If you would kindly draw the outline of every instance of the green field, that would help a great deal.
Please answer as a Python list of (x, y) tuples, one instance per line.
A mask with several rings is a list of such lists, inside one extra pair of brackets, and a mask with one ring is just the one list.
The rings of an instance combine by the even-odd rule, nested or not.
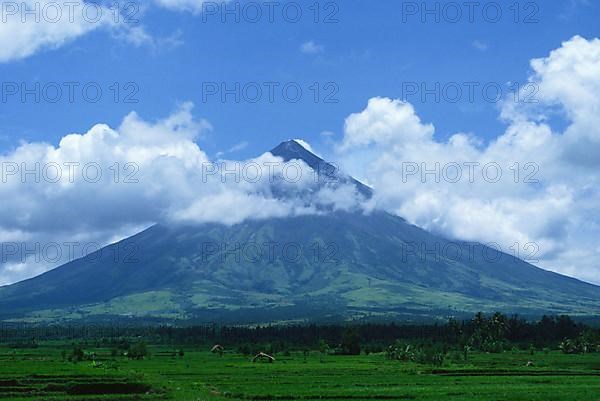
[[(20, 349), (0, 348), (0, 400), (273, 400), (374, 400), (481, 400), (510, 401), (537, 400), (600, 401), (600, 354), (568, 355), (557, 352), (537, 352), (513, 351), (496, 354), (472, 353), (468, 362), (453, 363), (447, 361), (440, 367), (388, 360), (384, 354), (349, 356), (292, 353), (287, 356), (277, 355), (274, 363), (252, 363), (249, 357), (227, 352), (221, 358), (207, 350), (184, 348), (184, 357), (179, 356), (178, 348), (160, 346), (150, 347), (151, 355), (143, 360), (132, 360), (122, 357), (113, 357), (109, 348), (86, 348), (86, 353), (95, 353), (95, 360), (75, 363), (64, 360), (63, 353), (72, 350), (71, 344), (46, 342), (34, 349)], [(525, 366), (531, 360), (534, 366)]]

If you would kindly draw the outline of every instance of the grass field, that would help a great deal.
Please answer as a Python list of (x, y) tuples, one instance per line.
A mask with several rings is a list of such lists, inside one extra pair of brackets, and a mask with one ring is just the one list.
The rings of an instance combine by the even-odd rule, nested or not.
[[(109, 349), (85, 349), (96, 354), (95, 362), (87, 361), (76, 363), (63, 360), (62, 351), (70, 352), (71, 344), (43, 343), (36, 349), (12, 349), (0, 347), (0, 399), (5, 400), (275, 400), (428, 400), (559, 401), (600, 401), (600, 354), (567, 355), (556, 352), (506, 352), (499, 354), (472, 353), (467, 363), (447, 363), (439, 367), (389, 360), (382, 354), (354, 356), (324, 356), (322, 362), (319, 353), (311, 353), (306, 357), (301, 353), (293, 353), (288, 356), (278, 355), (275, 363), (252, 363), (248, 357), (230, 353), (220, 357), (199, 349), (184, 349), (185, 355), (181, 358), (173, 347), (150, 347), (151, 356), (143, 360), (131, 360), (121, 357), (113, 358)], [(531, 360), (534, 366), (525, 366)]]

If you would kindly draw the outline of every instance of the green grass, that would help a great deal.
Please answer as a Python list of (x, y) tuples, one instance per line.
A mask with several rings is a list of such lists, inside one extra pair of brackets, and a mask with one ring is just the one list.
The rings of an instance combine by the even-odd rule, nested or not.
[[(110, 357), (110, 350), (86, 348), (86, 352), (95, 352), (97, 356), (96, 367), (90, 362), (73, 363), (62, 360), (61, 350), (71, 350), (69, 344), (45, 343), (38, 348), (14, 350), (0, 347), (0, 400), (182, 400), (328, 400), (371, 400), (376, 399), (450, 401), (464, 400), (515, 401), (535, 400), (544, 401), (600, 401), (600, 354), (566, 355), (556, 352), (545, 353), (507, 352), (500, 354), (472, 354), (468, 363), (447, 363), (440, 367), (386, 360), (382, 354), (354, 356), (325, 356), (322, 363), (318, 353), (311, 353), (305, 361), (301, 353), (293, 353), (289, 356), (278, 355), (275, 363), (252, 363), (248, 357), (228, 352), (221, 358), (202, 349), (186, 349), (182, 359), (175, 352), (177, 347), (150, 347), (152, 355), (145, 360), (135, 361)], [(95, 391), (100, 393), (112, 390), (117, 394), (82, 394)], [(526, 367), (527, 361), (534, 361), (534, 366)]]

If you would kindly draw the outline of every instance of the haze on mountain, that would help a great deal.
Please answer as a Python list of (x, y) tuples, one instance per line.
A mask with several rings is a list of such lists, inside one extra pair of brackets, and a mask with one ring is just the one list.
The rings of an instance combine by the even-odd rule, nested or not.
[[(7, 321), (43, 323), (129, 320), (243, 323), (309, 321), (335, 321), (353, 319), (426, 319), (470, 314), (479, 311), (498, 311), (533, 316), (548, 314), (596, 315), (600, 309), (600, 287), (545, 270), (481, 244), (450, 240), (430, 233), (396, 216), (380, 210), (338, 209), (329, 205), (319, 205), (316, 213), (275, 218), (249, 219), (237, 224), (157, 224), (138, 234), (31, 279), (0, 288), (0, 319)], [(271, 153), (285, 161), (300, 160), (317, 172), (316, 188), (299, 193), (273, 183), (273, 193), (278, 197), (310, 198), (317, 190), (351, 186), (359, 199), (366, 202), (373, 196), (372, 189), (315, 155), (295, 140), (280, 143)]]

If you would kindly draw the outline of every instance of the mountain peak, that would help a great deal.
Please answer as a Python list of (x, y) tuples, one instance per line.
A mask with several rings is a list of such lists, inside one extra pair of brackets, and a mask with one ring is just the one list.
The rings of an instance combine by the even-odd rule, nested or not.
[(312, 150), (304, 141), (296, 139), (291, 139), (281, 143), (270, 152), (274, 155), (283, 158), (285, 162), (295, 159), (303, 160), (306, 163), (313, 168), (317, 167), (319, 164), (324, 162), (324, 160), (314, 154)]
[(343, 173), (334, 165), (324, 160), (312, 152), (309, 145), (304, 141), (300, 139), (291, 139), (280, 143), (280, 144), (269, 152), (275, 156), (280, 157), (286, 162), (293, 160), (301, 160), (318, 173), (319, 176), (330, 182), (348, 183), (352, 183), (362, 195), (369, 199), (372, 195), (372, 189), (350, 176)]

